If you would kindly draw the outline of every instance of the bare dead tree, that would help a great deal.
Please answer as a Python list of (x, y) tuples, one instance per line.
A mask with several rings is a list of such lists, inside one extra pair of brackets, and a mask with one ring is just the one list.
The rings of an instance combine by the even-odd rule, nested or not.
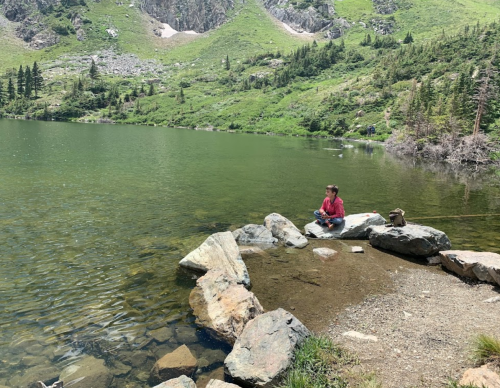
[(499, 72), (493, 69), (493, 65), (494, 55), (489, 61), (486, 68), (482, 72), (482, 77), (478, 81), (479, 85), (477, 91), (477, 92), (474, 96), (474, 100), (477, 104), (476, 116), (474, 124), (473, 132), (473, 136), (477, 136), (479, 132), (482, 118), (487, 108), (489, 100), (496, 97), (496, 90), (495, 86), (492, 81), (493, 77)]

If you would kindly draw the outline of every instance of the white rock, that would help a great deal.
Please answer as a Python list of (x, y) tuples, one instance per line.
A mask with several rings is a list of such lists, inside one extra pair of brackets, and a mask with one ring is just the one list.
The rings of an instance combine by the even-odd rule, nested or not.
[(371, 335), (366, 335), (362, 333), (355, 331), (347, 331), (349, 332), (345, 332), (341, 335), (363, 340), (367, 340), (375, 342), (379, 341), (377, 340), (379, 339), (375, 336)]
[(333, 258), (337, 253), (338, 252), (334, 250), (329, 248), (321, 247), (323, 248), (317, 248), (313, 249), (313, 253), (315, 258), (326, 260), (325, 259)]
[(308, 236), (320, 239), (366, 239), (368, 236), (367, 228), (376, 225), (383, 225), (387, 222), (379, 213), (360, 213), (346, 216), (341, 224), (330, 231), (327, 227), (320, 226), (315, 222), (310, 223), (305, 226), (305, 235)]
[(492, 297), (483, 301), (483, 302), (488, 303), (493, 303), (500, 302), (500, 296), (494, 296), (496, 297)]
[(354, 253), (364, 253), (364, 249), (360, 246), (352, 246), (351, 248), (351, 252)]
[(189, 269), (206, 272), (212, 269), (219, 269), (224, 271), (236, 278), (238, 282), (246, 285), (250, 285), (250, 280), (246, 266), (241, 257), (240, 252), (232, 233), (228, 232), (224, 232), (216, 233), (207, 238), (202, 245), (190, 253), (180, 261), (179, 265)]

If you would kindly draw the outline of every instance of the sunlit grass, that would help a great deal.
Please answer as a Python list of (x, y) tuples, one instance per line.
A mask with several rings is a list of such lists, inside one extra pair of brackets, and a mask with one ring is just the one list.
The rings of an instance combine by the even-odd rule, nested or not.
[(494, 337), (483, 334), (479, 334), (475, 339), (473, 344), (472, 355), (474, 361), (478, 364), (484, 364), (490, 362), (500, 363), (500, 340)]

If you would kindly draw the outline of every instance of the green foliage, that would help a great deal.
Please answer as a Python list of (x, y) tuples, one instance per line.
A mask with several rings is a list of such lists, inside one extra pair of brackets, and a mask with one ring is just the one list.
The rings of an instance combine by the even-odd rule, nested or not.
[(475, 339), (473, 346), (473, 357), (475, 361), (479, 364), (484, 364), (490, 362), (500, 362), (500, 340), (494, 337), (483, 334), (479, 334)]
[(91, 64), (89, 71), (89, 75), (92, 80), (96, 80), (99, 79), (99, 72), (95, 62), (93, 58), (92, 57)]
[(294, 354), (295, 357), (292, 365), (288, 371), (279, 387), (284, 388), (346, 388), (348, 385), (347, 381), (341, 376), (339, 370), (348, 365), (357, 363), (357, 359), (346, 351), (334, 345), (331, 339), (325, 336), (318, 336), (312, 335), (301, 344)]

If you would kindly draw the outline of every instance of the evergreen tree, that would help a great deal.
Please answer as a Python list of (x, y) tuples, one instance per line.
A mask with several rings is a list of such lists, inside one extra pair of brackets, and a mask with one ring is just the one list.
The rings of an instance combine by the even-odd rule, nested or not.
[(30, 67), (26, 66), (24, 77), (25, 82), (24, 95), (26, 98), (30, 98), (33, 90), (33, 80)]
[(138, 96), (137, 86), (134, 86), (134, 87), (131, 94), (132, 97), (137, 98)]
[(226, 57), (225, 66), (226, 70), (230, 70), (230, 64), (229, 59), (227, 54)]
[(145, 93), (144, 84), (142, 84), (140, 90), (140, 94), (144, 95)]
[(25, 83), (24, 72), (22, 66), (23, 65), (20, 65), (17, 76), (17, 92), (20, 96), (24, 95), (24, 89)]
[(15, 89), (14, 84), (12, 80), (12, 78), (9, 78), (7, 89), (7, 97), (9, 101), (11, 101), (15, 99)]
[(182, 86), (180, 90), (179, 101), (181, 104), (185, 102), (185, 98), (184, 94)]
[(409, 31), (403, 41), (404, 44), (408, 44), (413, 42), (414, 41), (412, 36), (410, 32)]
[(99, 78), (99, 73), (97, 67), (93, 58), (92, 57), (91, 65), (89, 71), (89, 75), (92, 80), (95, 80)]
[(33, 65), (32, 72), (33, 84), (33, 88), (35, 93), (35, 97), (38, 97), (38, 93), (43, 87), (43, 77), (40, 69), (38, 66), (36, 60)]
[(151, 82), (148, 93), (147, 95), (149, 96), (153, 96), (155, 93), (154, 84), (152, 83)]

